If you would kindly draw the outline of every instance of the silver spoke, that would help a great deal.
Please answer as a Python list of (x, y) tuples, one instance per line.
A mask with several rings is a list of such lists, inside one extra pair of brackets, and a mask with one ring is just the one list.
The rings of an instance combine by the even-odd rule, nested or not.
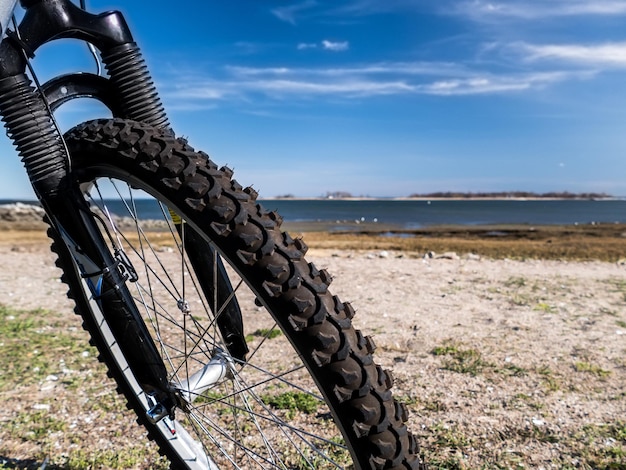
[[(214, 253), (211, 266), (206, 266), (210, 280), (199, 278), (188, 256), (188, 242), (195, 243), (188, 232), (191, 228), (161, 201), (151, 214), (165, 223), (144, 225), (144, 201), (136, 196), (132, 184), (110, 180), (113, 192), (120, 200), (116, 207), (131, 219), (119, 223), (100, 186), (93, 182), (89, 202), (103, 213), (112, 232), (109, 238), (116, 249), (124, 251), (140, 279), (128, 287), (167, 369), (168, 377), (180, 398), (171, 427), (167, 417), (163, 422), (164, 434), (174, 432), (181, 453), (208, 464), (196, 468), (274, 468), (278, 469), (311, 468), (342, 468), (346, 465), (335, 456), (349, 454), (342, 443), (329, 418), (319, 418), (330, 413), (306, 368), (275, 320), (257, 300), (257, 295), (226, 261), (221, 266), (220, 253), (214, 243), (206, 244)], [(242, 315), (245, 338), (250, 350), (245, 361), (229, 356), (218, 318), (232, 314), (232, 305)], [(224, 371), (212, 376), (213, 371), (222, 366)], [(155, 405), (147, 398), (146, 410)], [(229, 279), (223, 281), (225, 271)]]

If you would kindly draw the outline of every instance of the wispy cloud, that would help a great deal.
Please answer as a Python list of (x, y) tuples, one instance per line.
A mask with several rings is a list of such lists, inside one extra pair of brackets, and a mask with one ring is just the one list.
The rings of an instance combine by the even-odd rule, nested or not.
[(317, 2), (313, 0), (306, 0), (288, 6), (276, 8), (271, 11), (274, 16), (281, 20), (295, 25), (297, 21), (297, 17), (302, 13), (310, 10), (317, 6)]
[(541, 18), (592, 15), (626, 15), (626, 3), (622, 0), (596, 0), (592, 1), (584, 0), (523, 0), (511, 2), (480, 0), (459, 2), (450, 9), (455, 13), (464, 15), (479, 21), (488, 21), (495, 18), (515, 18), (528, 20)]
[(367, 16), (376, 14), (409, 10), (418, 10), (429, 3), (418, 0), (351, 0), (338, 5), (334, 2), (329, 9), (329, 14), (351, 16)]
[(589, 78), (590, 71), (557, 71), (545, 72), (496, 74), (492, 72), (473, 70), (465, 66), (451, 63), (402, 62), (398, 63), (374, 63), (357, 67), (335, 68), (290, 68), (286, 67), (262, 68), (233, 66), (222, 69), (224, 76), (219, 78), (188, 80), (182, 78), (170, 81), (178, 85), (163, 92), (169, 98), (193, 101), (256, 100), (262, 97), (272, 100), (293, 99), (312, 99), (323, 96), (334, 99), (364, 99), (382, 96), (401, 96), (422, 95), (453, 96), (515, 93), (544, 88), (564, 81)]
[(427, 94), (445, 96), (477, 95), (486, 94), (498, 94), (524, 91), (534, 89), (540, 89), (556, 83), (577, 78), (579, 79), (587, 75), (569, 72), (548, 72), (544, 73), (536, 73), (502, 76), (486, 74), (464, 79), (446, 79), (437, 81), (420, 87), (420, 92)]
[(477, 21), (489, 21), (506, 18), (527, 20), (556, 17), (596, 15), (601, 16), (626, 16), (626, 0), (515, 0), (441, 0), (435, 4), (422, 0), (351, 0), (339, 3), (316, 0), (304, 0), (284, 7), (273, 9), (272, 13), (281, 20), (295, 25), (300, 18), (339, 18), (360, 17), (392, 12), (413, 11), (430, 11), (434, 8), (445, 14), (454, 14), (469, 17)]
[(327, 40), (323, 40), (322, 43), (322, 47), (326, 50), (334, 51), (337, 52), (341, 51), (345, 51), (349, 49), (349, 42), (347, 41), (339, 42), (335, 42)]
[(327, 21), (338, 21), (392, 12), (426, 10), (424, 6), (429, 4), (421, 0), (352, 0), (337, 2), (330, 0), (303, 0), (286, 6), (272, 9), (271, 13), (282, 21), (295, 25), (303, 21), (313, 19)]
[(622, 68), (626, 67), (626, 42), (618, 42), (614, 43), (607, 43), (595, 45), (567, 44), (534, 45), (522, 43), (515, 45), (525, 56), (526, 60), (531, 61), (550, 60), (573, 64), (579, 66), (585, 66), (598, 67), (603, 69), (610, 68)]
[(296, 46), (298, 50), (322, 49), (334, 52), (339, 52), (348, 50), (350, 46), (348, 41), (344, 41), (338, 42), (328, 40), (324, 40), (319, 43), (300, 43)]

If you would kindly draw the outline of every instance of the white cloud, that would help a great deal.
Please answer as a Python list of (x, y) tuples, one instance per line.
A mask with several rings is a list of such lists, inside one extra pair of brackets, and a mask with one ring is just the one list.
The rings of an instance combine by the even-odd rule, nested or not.
[(487, 21), (497, 18), (515, 18), (529, 20), (538, 18), (593, 15), (626, 15), (626, 2), (622, 0), (527, 0), (506, 2), (482, 0), (463, 1), (452, 9), (455, 13), (470, 17), (479, 21)]
[(374, 76), (394, 75), (399, 76), (472, 76), (473, 72), (464, 66), (447, 62), (379, 62), (357, 66), (334, 68), (300, 68), (296, 69), (284, 67), (253, 67), (231, 66), (224, 67), (232, 74), (241, 77), (252, 77), (264, 75), (269, 76), (273, 75), (319, 77)]
[(619, 68), (626, 67), (626, 42), (620, 42), (616, 43), (608, 43), (596, 45), (564, 44), (565, 45), (540, 45), (520, 44), (516, 46), (526, 55), (526, 60), (532, 61), (545, 60), (546, 59), (572, 63), (578, 65), (592, 66), (608, 68)]
[(275, 93), (286, 94), (297, 94), (302, 96), (309, 95), (337, 95), (347, 97), (370, 96), (375, 96), (415, 92), (415, 87), (402, 81), (384, 81), (362, 80), (358, 79), (326, 82), (318, 81), (308, 81), (304, 79), (298, 80), (271, 80), (252, 82), (247, 85), (251, 88), (260, 91), (268, 92), (274, 95)]
[(472, 95), (485, 94), (500, 94), (510, 92), (519, 92), (532, 89), (542, 88), (548, 85), (564, 81), (568, 79), (576, 78), (576, 75), (568, 72), (553, 72), (547, 73), (524, 74), (505, 76), (499, 76), (487, 74), (465, 79), (447, 79), (436, 81), (430, 84), (423, 85), (418, 89), (421, 93), (434, 95), (447, 96)]
[(288, 6), (278, 8), (271, 10), (272, 14), (281, 20), (296, 25), (296, 17), (301, 13), (307, 10), (314, 8), (317, 4), (317, 2), (313, 0), (305, 0), (305, 1), (295, 4)]
[(324, 40), (319, 43), (300, 43), (297, 45), (297, 49), (300, 50), (315, 49), (319, 47), (325, 50), (336, 52), (345, 51), (349, 49), (349, 41), (339, 42), (335, 42), (327, 40)]
[(166, 96), (190, 101), (249, 100), (264, 96), (271, 99), (306, 99), (322, 96), (344, 99), (394, 95), (399, 96), (419, 95), (458, 96), (466, 95), (515, 93), (544, 88), (564, 81), (589, 78), (591, 71), (566, 71), (496, 74), (492, 72), (472, 70), (459, 65), (443, 63), (402, 63), (373, 63), (357, 67), (335, 68), (289, 68), (285, 67), (261, 68), (231, 66), (223, 69), (224, 76), (216, 79), (184, 83), (184, 79), (169, 81), (180, 84), (174, 89), (163, 91)]
[(421, 2), (417, 0), (352, 0), (335, 5), (330, 9), (328, 13), (334, 15), (365, 16), (397, 11), (410, 10), (415, 10), (421, 7), (420, 3), (427, 4), (427, 2)]
[(336, 52), (341, 51), (345, 51), (349, 49), (349, 42), (345, 41), (341, 42), (334, 42), (327, 40), (323, 40), (322, 42), (322, 46), (325, 50), (336, 51)]

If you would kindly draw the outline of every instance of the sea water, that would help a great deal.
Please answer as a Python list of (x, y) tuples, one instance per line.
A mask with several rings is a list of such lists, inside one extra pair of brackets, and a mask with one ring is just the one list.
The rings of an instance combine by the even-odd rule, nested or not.
[[(510, 224), (557, 225), (603, 223), (626, 223), (626, 200), (619, 199), (595, 200), (447, 200), (406, 200), (384, 199), (351, 200), (337, 199), (332, 200), (322, 199), (277, 199), (259, 201), (266, 209), (278, 211), (286, 222), (324, 223), (330, 226), (354, 226), (360, 223), (378, 224), (406, 229), (414, 229), (436, 225), (487, 225)], [(153, 201), (138, 199), (134, 201), (141, 219), (162, 219), (162, 209)], [(108, 208), (115, 214), (122, 216), (128, 215), (124, 205), (118, 201), (111, 200)], [(0, 200), (0, 205), (17, 201)]]

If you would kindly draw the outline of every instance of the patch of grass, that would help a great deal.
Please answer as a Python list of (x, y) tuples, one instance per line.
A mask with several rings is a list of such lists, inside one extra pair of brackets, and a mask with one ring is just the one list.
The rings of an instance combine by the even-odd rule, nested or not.
[(428, 470), (467, 470), (467, 466), (462, 460), (462, 458), (456, 455), (444, 456), (424, 453), (421, 457), (423, 461), (428, 462)]
[(524, 277), (520, 277), (514, 276), (503, 282), (506, 287), (514, 287), (519, 288), (527, 285), (527, 281)]
[(545, 425), (540, 425), (530, 424), (522, 428), (513, 430), (513, 431), (524, 440), (529, 440), (552, 444), (557, 443), (561, 440), (561, 438), (558, 433), (554, 431)]
[(431, 350), (431, 354), (435, 355), (436, 356), (440, 356), (456, 354), (458, 351), (458, 346), (453, 344), (445, 344), (447, 345), (437, 346)]
[(253, 341), (255, 337), (259, 337), (269, 339), (273, 339), (278, 337), (282, 335), (282, 331), (276, 327), (268, 329), (266, 328), (258, 329), (251, 334), (246, 336), (246, 341)]
[(210, 389), (203, 392), (192, 401), (195, 406), (202, 404), (213, 404), (217, 405), (223, 401), (227, 395), (214, 389)]
[[(14, 387), (18, 383), (23, 387), (43, 380), (50, 375), (57, 375), (63, 380), (67, 379), (80, 385), (80, 380), (71, 374), (77, 373), (85, 368), (85, 357), (83, 353), (87, 351), (87, 356), (96, 356), (95, 349), (87, 344), (86, 335), (77, 328), (68, 328), (67, 323), (60, 325), (56, 314), (39, 309), (30, 311), (13, 309), (0, 305), (0, 340), (3, 344), (0, 365), (0, 390), (6, 390)], [(80, 324), (76, 317), (76, 326)]]
[(574, 364), (574, 368), (577, 372), (581, 372), (590, 373), (599, 377), (602, 378), (609, 376), (611, 373), (611, 371), (603, 369), (599, 366), (591, 363), (582, 361), (579, 361)]
[(554, 373), (550, 368), (546, 366), (542, 366), (535, 371), (540, 375), (547, 390), (553, 392), (557, 391), (561, 389), (561, 384), (560, 380), (556, 377)]
[(352, 461), (348, 450), (345, 446), (344, 438), (335, 436), (330, 438), (325, 442), (320, 442), (317, 448), (318, 452), (308, 448), (297, 450), (292, 446), (287, 443), (285, 449), (279, 448), (275, 449), (289, 469), (298, 470), (304, 470), (312, 468), (323, 470), (340, 467), (341, 468), (352, 468)]
[(534, 306), (533, 310), (545, 312), (543, 313), (555, 313), (555, 311), (556, 311), (554, 307), (544, 302), (540, 302)]
[(434, 413), (443, 412), (447, 411), (447, 407), (445, 403), (439, 400), (435, 399), (421, 399), (417, 397), (405, 395), (398, 394), (394, 396), (397, 401), (406, 405), (411, 409), (415, 410), (419, 413), (423, 411), (434, 412)]
[(621, 320), (617, 320), (616, 323), (616, 325), (622, 328), (626, 328), (626, 321)]
[(503, 368), (499, 369), (497, 369), (497, 372), (501, 372), (512, 376), (519, 377), (526, 376), (529, 372), (524, 368), (511, 363), (507, 363)]
[(140, 448), (130, 448), (132, 449), (114, 450), (103, 450), (96, 452), (81, 450), (71, 452), (67, 459), (63, 464), (63, 468), (70, 470), (90, 470), (100, 468), (107, 468), (119, 470), (131, 468), (149, 468), (157, 470), (165, 470), (170, 468), (169, 462), (164, 457), (160, 457), (156, 462), (147, 460), (145, 450)]
[(22, 412), (7, 424), (4, 424), (10, 429), (10, 433), (12, 437), (21, 439), (23, 441), (40, 441), (50, 434), (66, 430), (67, 423), (52, 416), (48, 410)]
[(448, 447), (448, 448), (460, 450), (472, 444), (471, 441), (462, 430), (450, 426), (442, 423), (437, 423), (429, 429), (434, 434), (436, 443), (440, 446)]
[(545, 404), (533, 397), (523, 393), (519, 393), (514, 396), (514, 402), (519, 402), (523, 403), (530, 408), (537, 411), (541, 410), (545, 408)]
[(515, 305), (516, 306), (528, 306), (531, 304), (532, 300), (530, 296), (526, 294), (521, 294), (517, 292), (512, 295), (510, 300), (511, 304)]
[(448, 370), (460, 373), (469, 374), (475, 376), (488, 365), (482, 358), (481, 354), (478, 350), (470, 348), (464, 348), (459, 344), (451, 342), (436, 347), (431, 350), (431, 354), (438, 356), (445, 356), (442, 364), (442, 368)]
[(297, 411), (307, 414), (311, 414), (316, 412), (319, 404), (318, 400), (310, 395), (302, 392), (296, 392), (290, 391), (275, 395), (264, 395), (262, 398), (263, 402), (271, 406), (276, 409), (286, 410), (292, 413)]
[(592, 424), (584, 425), (581, 430), (570, 437), (573, 447), (577, 448), (583, 461), (587, 464), (587, 468), (607, 469), (608, 470), (625, 468), (624, 463), (626, 460), (626, 422), (618, 420), (612, 423), (604, 424)]
[[(165, 470), (170, 464), (158, 456), (154, 446), (135, 436), (144, 434), (139, 429), (130, 437), (125, 434), (122, 444), (106, 444), (106, 449), (101, 446), (105, 439), (119, 437), (121, 432), (128, 432), (127, 424), (134, 419), (130, 413), (125, 416), (125, 400), (116, 393), (114, 385), (105, 376), (105, 366), (96, 361), (97, 351), (87, 343), (87, 335), (80, 327), (80, 319), (71, 313), (63, 314), (42, 310), (20, 310), (0, 305), (0, 390), (8, 403), (0, 429), (0, 456), (7, 457), (0, 465), (0, 469), (40, 468), (45, 459), (49, 470), (150, 468)], [(113, 416), (121, 426), (102, 428), (103, 441), (86, 440), (73, 418), (79, 413), (88, 413), (108, 424)], [(10, 459), (18, 454), (26, 456), (26, 460)], [(32, 391), (44, 389), (42, 398)], [(70, 410), (70, 415), (65, 414), (65, 409)]]

